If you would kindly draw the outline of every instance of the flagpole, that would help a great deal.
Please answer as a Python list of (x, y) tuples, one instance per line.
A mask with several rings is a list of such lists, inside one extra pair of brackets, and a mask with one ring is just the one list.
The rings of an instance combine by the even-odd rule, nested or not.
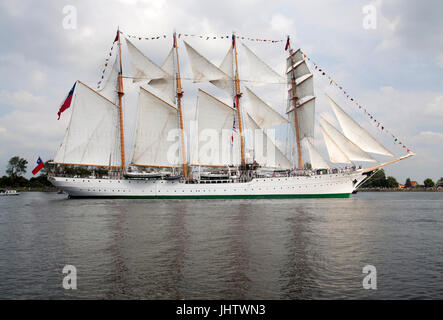
[(298, 164), (299, 168), (303, 168), (303, 163), (302, 158), (300, 138), (300, 133), (298, 117), (297, 110), (297, 102), (298, 98), (296, 92), (296, 82), (295, 75), (293, 67), (294, 66), (293, 55), (293, 51), (290, 44), (290, 40), (289, 35), (287, 41), (286, 49), (289, 49), (289, 55), (291, 63), (291, 89), (292, 93), (290, 99), (292, 100), (293, 104), (294, 119), (295, 125), (296, 136), (296, 140), (298, 159)]
[(125, 172), (125, 155), (124, 136), (123, 109), (123, 101), (122, 99), (124, 94), (123, 84), (122, 69), (121, 41), (120, 38), (120, 32), (118, 27), (117, 35), (119, 51), (119, 58), (120, 70), (118, 76), (118, 97), (119, 101), (120, 131), (121, 153), (121, 171), (123, 175)]
[(176, 36), (176, 32), (174, 30), (173, 37), (173, 45), (175, 49), (176, 57), (177, 70), (176, 75), (176, 87), (177, 107), (179, 115), (180, 130), (181, 134), (181, 141), (182, 149), (183, 163), (184, 177), (187, 178), (187, 158), (185, 146), (184, 131), (183, 119), (181, 99), (183, 95), (181, 84), (180, 67), (178, 49), (178, 45)]
[(235, 73), (234, 77), (235, 85), (235, 95), (236, 107), (238, 116), (239, 124), (240, 137), (241, 151), (241, 164), (242, 168), (245, 168), (245, 159), (244, 144), (243, 133), (242, 120), (240, 106), (240, 99), (242, 95), (241, 91), (240, 90), (240, 85), (238, 67), (238, 62), (235, 33), (233, 33), (232, 36), (232, 46), (234, 51), (235, 59)]

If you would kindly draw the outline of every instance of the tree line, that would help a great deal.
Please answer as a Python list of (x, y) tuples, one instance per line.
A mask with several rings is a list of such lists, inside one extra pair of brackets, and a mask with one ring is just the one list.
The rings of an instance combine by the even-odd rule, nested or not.
[(49, 161), (45, 162), (45, 166), (41, 169), (38, 176), (30, 178), (29, 180), (24, 177), (27, 171), (28, 165), (28, 161), (25, 159), (18, 156), (14, 156), (8, 162), (6, 170), (6, 174), (0, 178), (0, 188), (47, 188), (53, 186), (47, 179), (47, 175), (49, 171)]
[(54, 188), (52, 184), (47, 180), (47, 176), (51, 168), (57, 172), (71, 176), (89, 176), (93, 174), (97, 176), (102, 176), (107, 175), (108, 171), (106, 168), (95, 168), (93, 171), (84, 166), (66, 165), (61, 168), (55, 168), (52, 162), (54, 160), (49, 160), (44, 163), (44, 167), (40, 171), (37, 176), (27, 179), (24, 175), (26, 174), (28, 167), (28, 161), (25, 159), (18, 156), (13, 156), (8, 162), (5, 175), (0, 178), (0, 188), (4, 189), (8, 188), (21, 189), (43, 189)]
[[(362, 184), (361, 188), (398, 188), (399, 184), (395, 178), (391, 176), (386, 177), (386, 175), (383, 169), (380, 169), (370, 178)], [(407, 178), (404, 184), (405, 188), (410, 188), (414, 187), (421, 188), (443, 187), (443, 177), (441, 177), (436, 183), (430, 178), (426, 178), (423, 182), (423, 184), (417, 184), (413, 186), (410, 178)]]

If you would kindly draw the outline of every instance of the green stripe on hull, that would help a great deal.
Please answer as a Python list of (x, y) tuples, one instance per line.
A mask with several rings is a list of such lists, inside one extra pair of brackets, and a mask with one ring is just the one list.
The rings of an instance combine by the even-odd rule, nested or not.
[(70, 198), (95, 198), (126, 199), (281, 199), (304, 198), (349, 198), (351, 193), (339, 193), (337, 194), (292, 194), (284, 195), (286, 194), (268, 195), (209, 195), (187, 196), (135, 196), (137, 195), (132, 196), (128, 195), (129, 196), (70, 196)]

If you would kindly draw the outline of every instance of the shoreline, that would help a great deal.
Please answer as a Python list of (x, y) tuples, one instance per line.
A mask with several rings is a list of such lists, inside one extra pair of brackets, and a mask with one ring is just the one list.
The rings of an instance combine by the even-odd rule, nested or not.
[(437, 189), (439, 188), (409, 188), (405, 189), (391, 188), (364, 188), (360, 189), (357, 189), (357, 192), (443, 192), (443, 188)]

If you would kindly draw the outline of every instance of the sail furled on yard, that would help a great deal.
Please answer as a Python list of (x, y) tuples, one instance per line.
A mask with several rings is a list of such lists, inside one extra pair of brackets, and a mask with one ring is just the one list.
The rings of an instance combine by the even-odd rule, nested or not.
[[(222, 63), (220, 69), (198, 52), (191, 46), (185, 41), (184, 42), (187, 51), (191, 66), (192, 72), (193, 72), (194, 82), (202, 82), (207, 81), (211, 83), (221, 89), (225, 91), (232, 96), (234, 95), (234, 83), (232, 75), (232, 70), (230, 72), (229, 66), (232, 68), (232, 50), (229, 50)], [(230, 73), (224, 72), (221, 68), (225, 70)]]
[(363, 150), (367, 152), (389, 156), (393, 157), (394, 155), (382, 145), (374, 138), (354, 120), (333, 100), (328, 96), (328, 100), (339, 122), (345, 136), (351, 141), (358, 146)]
[(177, 109), (172, 105), (163, 100), (152, 93), (140, 87), (138, 102), (138, 113), (136, 134), (134, 152), (131, 164), (137, 166), (168, 167), (177, 167), (181, 165), (183, 161), (181, 155), (179, 139), (180, 135)]
[(368, 154), (347, 138), (340, 132), (331, 124), (326, 120), (322, 117), (320, 117), (320, 123), (321, 127), (327, 135), (344, 154), (352, 161), (358, 161), (375, 162), (377, 161)]
[(303, 140), (308, 150), (310, 158), (310, 161), (312, 169), (329, 169), (330, 167), (327, 162), (326, 162), (318, 151), (308, 138), (306, 138)]
[(197, 126), (197, 136), (195, 140), (195, 146), (193, 150), (192, 165), (215, 166), (240, 165), (240, 136), (236, 128), (236, 110), (217, 99), (199, 88), (197, 110), (196, 114)]
[(119, 106), (115, 104), (94, 90), (79, 81), (78, 80), (73, 99), (71, 103), (71, 118), (62, 143), (59, 148), (54, 159), (54, 163), (80, 165), (102, 166), (106, 167), (110, 166), (117, 167), (121, 166), (121, 151), (119, 121)]
[(269, 168), (290, 169), (294, 167), (291, 162), (275, 144), (272, 140), (266, 133), (253, 118), (248, 112), (248, 119), (249, 129), (252, 130), (252, 133), (254, 145), (254, 160), (260, 165)]
[(242, 43), (243, 48), (248, 60), (249, 77), (248, 81), (256, 82), (257, 84), (262, 83), (285, 83), (284, 77), (275, 71), (267, 64), (261, 59), (248, 47)]
[(149, 81), (153, 79), (164, 79), (172, 76), (147, 57), (127, 39), (126, 40), (127, 46), (130, 59), (130, 63), (132, 72), (133, 82), (145, 81)]
[(249, 99), (248, 112), (257, 125), (261, 128), (267, 128), (283, 124), (289, 121), (281, 115), (266, 103), (253, 92), (250, 88), (246, 87), (246, 90), (248, 94)]

